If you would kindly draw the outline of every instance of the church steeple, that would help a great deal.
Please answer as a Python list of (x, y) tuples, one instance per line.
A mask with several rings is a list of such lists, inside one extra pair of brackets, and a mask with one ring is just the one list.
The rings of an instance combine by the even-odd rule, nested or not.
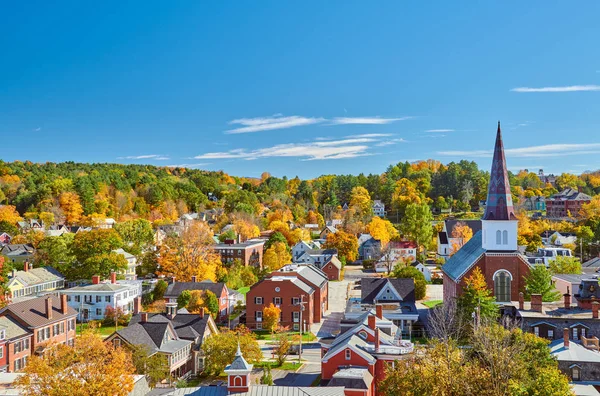
[(511, 193), (501, 132), (500, 123), (498, 121), (498, 126), (489, 184), (485, 212), (482, 220), (516, 220)]

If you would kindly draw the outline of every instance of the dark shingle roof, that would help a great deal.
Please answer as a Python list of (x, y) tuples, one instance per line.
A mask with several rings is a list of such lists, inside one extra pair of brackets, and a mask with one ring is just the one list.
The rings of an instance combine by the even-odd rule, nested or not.
[(223, 288), (226, 287), (224, 283), (215, 283), (211, 281), (203, 281), (201, 282), (176, 282), (169, 285), (165, 293), (165, 297), (178, 297), (183, 291), (188, 290), (203, 290), (201, 291), (209, 290), (215, 294), (219, 298), (223, 292)]
[(582, 267), (587, 268), (599, 268), (600, 266), (600, 257), (596, 257), (587, 261), (582, 264)]
[(349, 368), (341, 369), (333, 375), (332, 379), (327, 386), (340, 386), (352, 389), (361, 389), (365, 390), (370, 389), (374, 377), (371, 375), (366, 367), (351, 367)]
[(442, 271), (453, 280), (457, 280), (461, 275), (465, 273), (486, 250), (482, 246), (482, 232), (479, 231), (451, 257), (448, 260), (442, 267)]
[[(40, 327), (63, 319), (75, 317), (77, 315), (77, 311), (71, 307), (67, 307), (67, 314), (63, 315), (61, 312), (61, 301), (60, 297), (56, 295), (48, 296), (26, 300), (22, 302), (14, 303), (8, 305), (4, 311), (16, 318), (20, 319), (30, 327)], [(48, 319), (46, 316), (46, 298), (52, 298), (52, 319)]]
[(415, 302), (414, 285), (414, 280), (411, 278), (361, 278), (361, 302), (365, 304), (373, 304), (375, 298), (382, 288), (389, 282), (399, 294), (403, 301), (408, 302)]
[(450, 219), (445, 221), (446, 229), (449, 236), (451, 236), (453, 230), (457, 223), (463, 223), (472, 229), (473, 235), (482, 230), (482, 224), (481, 220), (471, 220)]
[[(204, 315), (203, 319), (197, 314), (178, 314), (172, 319), (167, 318), (166, 313), (148, 313), (148, 322), (153, 323), (171, 323), (178, 337), (182, 339), (195, 340), (198, 336), (202, 336), (204, 333), (209, 320), (209, 315)], [(132, 316), (130, 323), (131, 324), (139, 323), (141, 319), (140, 313)]]

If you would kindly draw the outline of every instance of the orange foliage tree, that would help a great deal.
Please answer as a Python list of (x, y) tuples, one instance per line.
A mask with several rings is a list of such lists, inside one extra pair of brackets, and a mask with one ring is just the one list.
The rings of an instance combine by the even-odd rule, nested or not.
[(273, 333), (277, 327), (279, 320), (281, 312), (280, 308), (271, 303), (263, 309), (263, 328), (267, 329)]
[(458, 222), (453, 228), (451, 233), (451, 237), (457, 241), (453, 242), (451, 255), (455, 253), (471, 239), (473, 235), (472, 229), (464, 222)]
[(73, 192), (64, 192), (59, 196), (59, 200), (60, 206), (65, 216), (65, 222), (68, 224), (77, 224), (80, 220), (83, 213), (83, 209), (78, 195)]
[(345, 258), (346, 262), (351, 262), (355, 261), (358, 257), (358, 240), (356, 236), (345, 232), (339, 229), (336, 233), (332, 233), (327, 236), (326, 242), (324, 246), (327, 248), (334, 248), (338, 250), (338, 254), (340, 258)]
[(5, 221), (13, 225), (20, 221), (24, 220), (23, 219), (16, 210), (16, 207), (12, 205), (0, 205), (0, 221)]

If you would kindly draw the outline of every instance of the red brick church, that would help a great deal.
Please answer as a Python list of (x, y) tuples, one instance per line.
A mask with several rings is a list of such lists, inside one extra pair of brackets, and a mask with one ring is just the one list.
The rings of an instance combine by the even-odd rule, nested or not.
[(482, 230), (478, 232), (457, 252), (441, 267), (444, 274), (443, 284), (444, 298), (450, 298), (459, 297), (465, 284), (465, 279), (470, 276), (477, 266), (485, 277), (488, 287), (499, 302), (517, 301), (519, 292), (524, 288), (524, 278), (529, 272), (530, 264), (517, 250), (517, 219), (514, 212), (501, 132), (499, 122), (496, 139), (485, 211), (482, 221)]

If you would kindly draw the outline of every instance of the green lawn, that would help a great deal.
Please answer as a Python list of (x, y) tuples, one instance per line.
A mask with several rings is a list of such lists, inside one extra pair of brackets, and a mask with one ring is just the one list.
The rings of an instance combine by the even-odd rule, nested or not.
[(244, 287), (237, 289), (237, 291), (245, 296), (246, 296), (246, 294), (250, 289), (250, 287)]
[(278, 362), (272, 361), (263, 361), (254, 365), (255, 368), (265, 368), (269, 365), (271, 369), (286, 370), (294, 371), (298, 369), (303, 364), (298, 364), (298, 363), (297, 359), (296, 361), (288, 361), (284, 362), (281, 366), (276, 363)]
[[(105, 327), (106, 326), (103, 326), (96, 328), (95, 331), (104, 338), (108, 337), (109, 336), (114, 332), (115, 332), (115, 326), (111, 326)], [(78, 324), (76, 330), (78, 335), (79, 334), (83, 331), (81, 330), (86, 330), (90, 327), (89, 326), (88, 324)], [(119, 326), (119, 330), (125, 327), (127, 326)]]
[[(267, 340), (272, 341), (276, 340), (277, 333), (273, 335), (267, 330), (255, 330), (254, 332), (257, 336), (257, 340)], [(316, 340), (318, 338), (313, 334), (309, 332), (302, 334), (302, 342), (311, 342)], [(289, 332), (290, 335), (295, 336), (299, 335), (299, 332)]]
[(441, 300), (429, 300), (427, 301), (423, 301), (422, 303), (429, 308), (432, 308), (438, 305), (443, 303), (443, 301)]

